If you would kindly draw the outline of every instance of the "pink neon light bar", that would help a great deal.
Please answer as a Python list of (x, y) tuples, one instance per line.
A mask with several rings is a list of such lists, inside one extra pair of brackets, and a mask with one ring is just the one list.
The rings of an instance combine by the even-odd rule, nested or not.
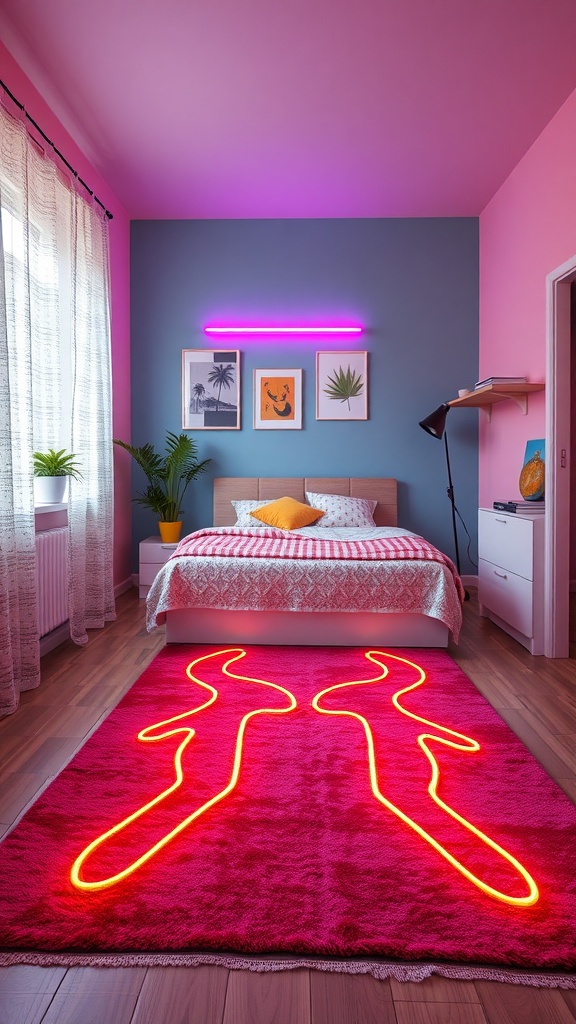
[(361, 326), (208, 326), (204, 328), (205, 334), (321, 334), (361, 334), (363, 329)]

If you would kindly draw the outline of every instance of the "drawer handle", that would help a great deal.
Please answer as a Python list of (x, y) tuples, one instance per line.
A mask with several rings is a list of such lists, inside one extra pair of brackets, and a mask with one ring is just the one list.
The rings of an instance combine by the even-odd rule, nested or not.
[(499, 571), (494, 570), (494, 574), (499, 577), (504, 579), (508, 579), (507, 574), (498, 572)]
[(502, 524), (507, 525), (507, 521), (508, 520), (496, 517), (495, 516), (495, 521)]

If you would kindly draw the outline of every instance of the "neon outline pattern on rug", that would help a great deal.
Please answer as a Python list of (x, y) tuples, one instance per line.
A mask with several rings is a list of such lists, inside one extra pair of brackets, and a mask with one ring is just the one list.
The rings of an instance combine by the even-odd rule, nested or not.
[[(408, 659), (385, 652), (370, 650), (363, 655), (382, 669), (381, 674), (371, 679), (354, 680), (330, 686), (315, 695), (311, 705), (321, 714), (352, 717), (360, 721), (364, 729), (367, 741), (371, 789), (375, 798), (427, 842), (458, 871), (474, 885), (491, 897), (513, 906), (526, 907), (534, 905), (540, 897), (535, 881), (519, 861), (442, 800), (437, 793), (440, 771), (438, 764), (426, 741), (430, 740), (464, 752), (477, 752), (481, 747), (476, 740), (430, 721), (407, 710), (400, 703), (400, 697), (422, 685), (427, 678), (423, 668)], [(458, 739), (460, 742), (422, 732), (417, 741), (431, 765), (432, 774), (428, 789), (428, 793), (437, 806), (506, 860), (526, 881), (529, 891), (526, 897), (510, 896), (488, 885), (470, 871), (426, 831), (382, 794), (379, 787), (372, 730), (366, 718), (358, 713), (344, 710), (330, 710), (319, 707), (319, 701), (327, 694), (346, 687), (376, 682), (385, 679), (389, 670), (375, 655), (401, 662), (415, 669), (418, 674), (416, 682), (397, 691), (392, 698), (392, 703), (401, 714)]]
[[(425, 669), (410, 660), (385, 652), (369, 650), (363, 656), (381, 668), (380, 674), (372, 678), (348, 681), (332, 685), (317, 693), (312, 700), (312, 707), (320, 714), (352, 717), (360, 722), (366, 735), (371, 789), (376, 799), (415, 832), (471, 883), (489, 896), (514, 907), (530, 907), (538, 901), (539, 893), (535, 881), (519, 861), (442, 800), (437, 793), (440, 772), (438, 764), (426, 741), (433, 741), (463, 752), (476, 752), (481, 748), (476, 740), (410, 712), (400, 704), (400, 697), (423, 684), (426, 679)], [(249, 720), (259, 714), (284, 714), (295, 709), (298, 704), (293, 694), (279, 684), (234, 673), (228, 670), (229, 665), (243, 658), (247, 653), (242, 647), (214, 651), (195, 659), (185, 668), (188, 678), (210, 692), (210, 698), (195, 708), (141, 730), (137, 738), (143, 742), (161, 740), (184, 731), (185, 735), (174, 756), (175, 780), (173, 784), (94, 840), (83, 850), (73, 864), (70, 876), (73, 886), (86, 891), (102, 890), (118, 883), (132, 874), (206, 811), (224, 798), (235, 788), (240, 774), (245, 730)], [(510, 896), (485, 883), (470, 871), (426, 831), (382, 794), (379, 787), (372, 730), (366, 718), (355, 712), (320, 708), (319, 702), (327, 694), (343, 688), (377, 682), (386, 678), (390, 671), (376, 656), (392, 659), (414, 668), (418, 676), (416, 682), (397, 691), (391, 699), (397, 712), (454, 738), (450, 740), (444, 737), (421, 732), (417, 742), (431, 765), (432, 773), (428, 793), (437, 806), (507, 861), (527, 883), (529, 891), (526, 897)], [(217, 700), (218, 690), (197, 678), (192, 671), (199, 663), (227, 654), (232, 655), (221, 668), (223, 674), (242, 681), (259, 683), (284, 693), (290, 704), (285, 708), (261, 708), (247, 713), (241, 720), (236, 740), (232, 775), (226, 787), (184, 819), (173, 829), (125, 869), (105, 879), (89, 882), (80, 877), (81, 870), (91, 853), (178, 789), (183, 781), (182, 754), (195, 735), (195, 730), (188, 726), (174, 728), (152, 736), (153, 731), (176, 723), (207, 708)]]
[[(227, 796), (236, 787), (241, 767), (244, 733), (249, 720), (259, 714), (284, 714), (296, 708), (297, 702), (292, 693), (280, 685), (267, 681), (233, 673), (228, 670), (229, 665), (245, 656), (247, 652), (240, 647), (213, 652), (195, 659), (186, 668), (187, 677), (212, 693), (210, 698), (198, 707), (143, 729), (138, 735), (138, 739), (144, 742), (154, 742), (182, 732), (186, 734), (174, 755), (175, 779), (173, 784), (124, 819), (91, 842), (82, 852), (73, 864), (70, 877), (76, 887), (83, 890), (99, 890), (116, 884), (133, 873), (206, 811)], [(168, 726), (203, 710), (215, 702), (219, 693), (213, 686), (198, 679), (192, 671), (198, 663), (226, 654), (233, 654), (222, 667), (222, 673), (233, 679), (265, 685), (285, 694), (290, 701), (287, 708), (260, 708), (246, 714), (241, 720), (236, 740), (234, 759), (231, 777), (226, 787), (184, 819), (152, 847), (126, 868), (114, 875), (96, 882), (86, 882), (80, 876), (81, 869), (90, 854), (112, 836), (117, 834), (154, 807), (180, 787), (183, 781), (182, 758), (183, 752), (195, 735), (195, 730), (188, 726), (174, 728), (153, 736), (149, 734), (154, 730)]]

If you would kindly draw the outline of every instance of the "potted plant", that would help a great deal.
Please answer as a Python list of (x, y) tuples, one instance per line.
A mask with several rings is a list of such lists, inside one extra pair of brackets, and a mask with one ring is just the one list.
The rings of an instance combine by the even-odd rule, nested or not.
[(182, 433), (178, 435), (172, 432), (166, 432), (166, 455), (157, 454), (153, 445), (149, 443), (138, 448), (116, 438), (113, 442), (128, 451), (143, 471), (148, 481), (148, 488), (132, 500), (150, 509), (158, 516), (160, 536), (164, 543), (171, 543), (179, 540), (182, 524), (180, 519), (184, 494), (192, 480), (207, 468), (210, 458), (198, 463), (196, 442), (189, 435)]
[(34, 487), (34, 499), (37, 504), (58, 504), (63, 501), (67, 482), (69, 477), (81, 480), (81, 474), (75, 460), (77, 456), (68, 452), (64, 449), (57, 451), (51, 448), (46, 452), (33, 452)]

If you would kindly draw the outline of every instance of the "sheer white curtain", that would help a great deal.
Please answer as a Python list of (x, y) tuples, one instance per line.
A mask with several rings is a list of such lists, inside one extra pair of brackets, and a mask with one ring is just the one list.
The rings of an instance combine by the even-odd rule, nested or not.
[(71, 481), (68, 513), (70, 537), (70, 624), (72, 640), (81, 644), (88, 641), (86, 629), (102, 627), (106, 621), (115, 618), (113, 583), (113, 489), (112, 395), (109, 334), (108, 237), (105, 220), (78, 196), (71, 196), (73, 207), (71, 222), (71, 238), (74, 256), (74, 291), (71, 322), (71, 352), (73, 371), (71, 422), (71, 448), (78, 456), (82, 471), (82, 481)]
[(38, 685), (40, 678), (36, 600), (32, 451), (66, 447), (76, 454), (83, 479), (70, 482), (68, 502), (70, 568), (69, 601), (71, 636), (79, 644), (87, 643), (87, 629), (99, 627), (115, 616), (112, 576), (113, 525), (111, 388), (107, 222), (103, 213), (63, 178), (61, 170), (29, 136), (25, 122), (0, 106), (0, 205), (1, 209), (0, 372), (0, 714), (15, 710), (20, 692)]

